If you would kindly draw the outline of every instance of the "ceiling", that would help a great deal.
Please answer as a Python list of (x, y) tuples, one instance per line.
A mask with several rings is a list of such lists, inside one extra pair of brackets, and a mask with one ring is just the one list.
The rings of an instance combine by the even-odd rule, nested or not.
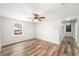
[(32, 19), (28, 19), (28, 17), (32, 17), (33, 15), (33, 13), (37, 13), (43, 16), (44, 16), (49, 19), (55, 17), (61, 17), (62, 15), (63, 18), (66, 17), (64, 18), (76, 15), (79, 15), (79, 4), (77, 3), (0, 3), (0, 13), (3, 17), (4, 16), (12, 18), (19, 20), (30, 21), (31, 23)]

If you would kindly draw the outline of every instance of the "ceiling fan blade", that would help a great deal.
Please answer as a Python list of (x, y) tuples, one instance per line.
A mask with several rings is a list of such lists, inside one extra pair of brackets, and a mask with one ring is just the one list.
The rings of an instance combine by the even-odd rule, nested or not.
[(41, 17), (39, 18), (44, 19), (46, 17)]
[(39, 19), (37, 20), (41, 21), (43, 20)]

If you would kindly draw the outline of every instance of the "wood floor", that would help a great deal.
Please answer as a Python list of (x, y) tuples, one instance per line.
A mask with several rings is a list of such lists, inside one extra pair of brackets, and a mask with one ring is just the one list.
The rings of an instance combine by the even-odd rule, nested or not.
[(75, 56), (79, 55), (79, 50), (77, 45), (75, 41), (72, 37), (65, 37), (62, 41), (60, 45), (53, 43), (52, 43), (38, 39), (34, 38), (36, 39), (25, 40), (27, 41), (19, 42), (17, 43), (4, 46), (2, 46), (1, 52), (1, 56), (73, 56), (77, 55)]
[(73, 37), (69, 36), (65, 36), (61, 43), (60, 43), (57, 53), (58, 56), (79, 56), (79, 48), (77, 44), (77, 43)]
[(58, 46), (57, 44), (48, 42), (38, 39), (33, 39), (29, 40), (15, 44), (10, 45), (6, 46), (3, 46), (1, 50), (2, 50), (1, 53), (2, 56), (43, 56), (50, 55), (48, 56), (53, 55), (54, 55), (56, 50)]

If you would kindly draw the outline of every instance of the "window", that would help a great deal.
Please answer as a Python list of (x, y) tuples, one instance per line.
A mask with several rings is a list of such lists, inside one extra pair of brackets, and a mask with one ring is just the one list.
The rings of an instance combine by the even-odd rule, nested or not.
[(67, 25), (66, 26), (66, 32), (71, 32), (71, 24)]
[(20, 24), (16, 23), (15, 25), (14, 23), (14, 29), (15, 27), (14, 31), (14, 35), (22, 35), (22, 24)]

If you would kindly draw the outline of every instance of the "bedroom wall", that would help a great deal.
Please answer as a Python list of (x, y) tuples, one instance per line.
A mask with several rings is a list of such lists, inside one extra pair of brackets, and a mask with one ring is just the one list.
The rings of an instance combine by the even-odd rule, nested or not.
[(41, 39), (47, 41), (54, 43), (58, 43), (59, 45), (59, 33), (60, 27), (59, 29), (60, 25), (60, 22), (59, 21), (48, 19), (50, 20), (45, 20), (41, 22), (38, 22), (36, 26), (37, 31), (36, 32), (36, 37)]
[[(2, 17), (2, 22), (1, 20), (2, 24), (2, 45), (8, 44), (16, 42), (25, 40), (34, 38), (35, 32), (35, 27), (34, 29), (35, 24), (31, 22), (18, 21), (18, 20), (13, 19), (5, 17)], [(23, 35), (14, 35), (14, 24), (17, 23), (24, 25), (23, 26), (23, 30), (22, 28), (23, 32)]]
[(77, 24), (77, 43), (79, 47), (79, 19), (78, 17)]
[(0, 17), (0, 51), (1, 49), (1, 15)]

